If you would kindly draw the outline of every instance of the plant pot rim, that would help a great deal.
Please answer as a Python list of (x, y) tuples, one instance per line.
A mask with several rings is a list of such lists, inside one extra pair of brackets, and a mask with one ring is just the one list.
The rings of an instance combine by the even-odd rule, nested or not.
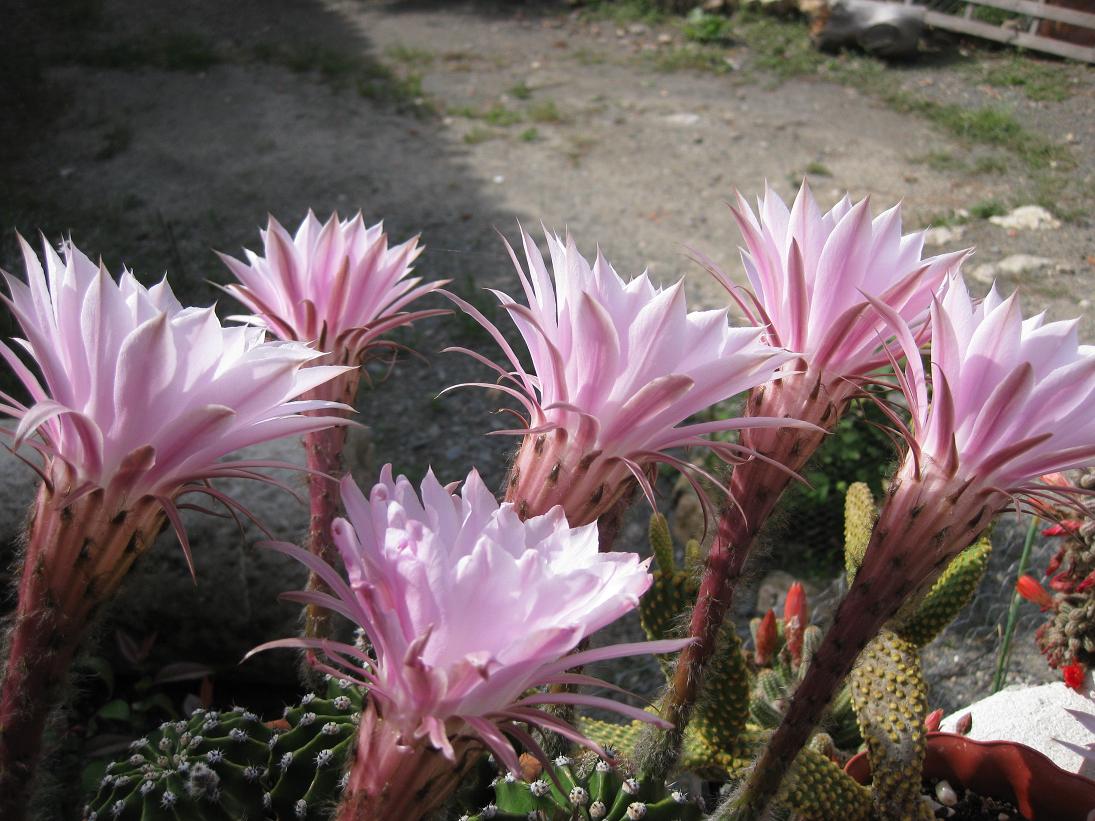
[[(932, 732), (927, 734), (927, 751), (924, 768), (925, 777), (945, 778), (980, 794), (1011, 802), (1025, 816), (1033, 821), (1087, 821), (1089, 812), (1095, 809), (1095, 782), (1081, 775), (1063, 770), (1044, 754), (1022, 743), (1003, 740), (979, 741), (954, 733)], [(870, 781), (870, 766), (866, 753), (861, 752), (848, 761), (844, 771), (864, 785)]]

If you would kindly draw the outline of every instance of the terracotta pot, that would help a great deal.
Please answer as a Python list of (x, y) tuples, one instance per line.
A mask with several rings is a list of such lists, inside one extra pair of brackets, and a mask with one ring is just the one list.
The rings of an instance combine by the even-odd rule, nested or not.
[[(1059, 768), (1045, 755), (1023, 744), (1006, 741), (978, 741), (950, 733), (929, 733), (924, 771), (926, 778), (945, 778), (953, 784), (963, 786), (981, 795), (1011, 802), (1025, 816), (1032, 821), (1087, 821), (1089, 812), (1095, 809), (1095, 781)], [(847, 763), (845, 770), (859, 782), (865, 784), (870, 781), (870, 766), (865, 753), (859, 753)]]

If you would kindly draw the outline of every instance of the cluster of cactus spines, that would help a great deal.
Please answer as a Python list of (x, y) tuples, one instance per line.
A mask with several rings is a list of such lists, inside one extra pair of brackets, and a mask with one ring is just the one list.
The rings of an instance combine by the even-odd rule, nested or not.
[(640, 621), (644, 631), (653, 640), (679, 635), (684, 630), (683, 615), (694, 601), (699, 585), (696, 569), (699, 562), (699, 545), (693, 539), (685, 549), (685, 562), (683, 568), (678, 566), (674, 554), (674, 547), (667, 520), (662, 514), (656, 513), (651, 516), (649, 527), (649, 538), (655, 560), (652, 585), (641, 599), (639, 609)]
[(918, 647), (889, 630), (885, 629), (865, 647), (851, 675), (850, 688), (861, 732), (867, 747), (873, 774), (871, 794), (876, 811), (883, 817), (916, 821), (933, 818), (931, 810), (921, 799), (920, 781), (926, 747), (925, 718), (927, 714), (926, 686), (923, 678)]
[(271, 738), (268, 799), (270, 809), (278, 819), (298, 821), (328, 818), (341, 792), (341, 784), (348, 756), (352, 754), (362, 706), (363, 690), (343, 680), (329, 682), (327, 697), (322, 698), (310, 693), (304, 696), (299, 704), (286, 710), (283, 719), (285, 729)]
[(828, 819), (838, 818), (842, 821), (866, 821), (873, 816), (871, 791), (854, 780), (827, 754), (817, 750), (812, 741), (799, 755), (785, 780), (777, 800), (781, 805), (792, 808), (796, 816), (807, 821), (824, 821)]
[(255, 714), (238, 707), (226, 712), (197, 710), (187, 720), (165, 723), (153, 734), (132, 743), (130, 757), (110, 764), (96, 795), (86, 809), (86, 821), (178, 819), (312, 821), (328, 818), (339, 796), (348, 757), (352, 752), (363, 696), (361, 689), (344, 681), (329, 680), (326, 698), (308, 693), (298, 705), (286, 709), (283, 720), (266, 725)]
[(131, 742), (128, 757), (109, 764), (95, 796), (85, 809), (86, 821), (150, 821), (165, 819), (244, 821), (265, 818), (263, 782), (268, 770), (268, 743), (275, 734), (253, 713), (238, 708), (222, 713), (198, 709), (186, 720), (163, 723), (155, 734)]
[(478, 821), (482, 819), (517, 819), (523, 821), (695, 821), (703, 817), (702, 801), (665, 785), (637, 778), (627, 769), (591, 755), (586, 755), (577, 760), (564, 756), (559, 756), (549, 768), (529, 780), (522, 779), (511, 773), (500, 777), (494, 782), (495, 800), (474, 815), (465, 815), (460, 821)]

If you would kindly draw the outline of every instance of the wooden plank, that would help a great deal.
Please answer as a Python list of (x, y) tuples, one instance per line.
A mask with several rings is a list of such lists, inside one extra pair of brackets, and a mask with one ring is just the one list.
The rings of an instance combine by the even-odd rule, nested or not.
[(1052, 6), (1030, 0), (966, 0), (966, 2), (974, 4), (1065, 23), (1095, 29), (1095, 14), (1062, 7)]
[(925, 24), (938, 28), (979, 37), (1072, 59), (1095, 63), (1095, 48), (1082, 46), (999, 26), (933, 11), (926, 10), (924, 16)]

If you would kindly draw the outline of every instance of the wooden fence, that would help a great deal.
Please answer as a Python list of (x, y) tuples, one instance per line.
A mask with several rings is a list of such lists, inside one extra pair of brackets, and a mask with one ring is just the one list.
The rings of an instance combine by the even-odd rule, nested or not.
[[(924, 13), (924, 24), (937, 28), (982, 38), (1072, 59), (1095, 63), (1095, 0), (1058, 0), (1059, 4), (1038, 0), (927, 0), (904, 0), (906, 5), (928, 6)], [(1011, 13), (1007, 15), (978, 14), (978, 7)]]

